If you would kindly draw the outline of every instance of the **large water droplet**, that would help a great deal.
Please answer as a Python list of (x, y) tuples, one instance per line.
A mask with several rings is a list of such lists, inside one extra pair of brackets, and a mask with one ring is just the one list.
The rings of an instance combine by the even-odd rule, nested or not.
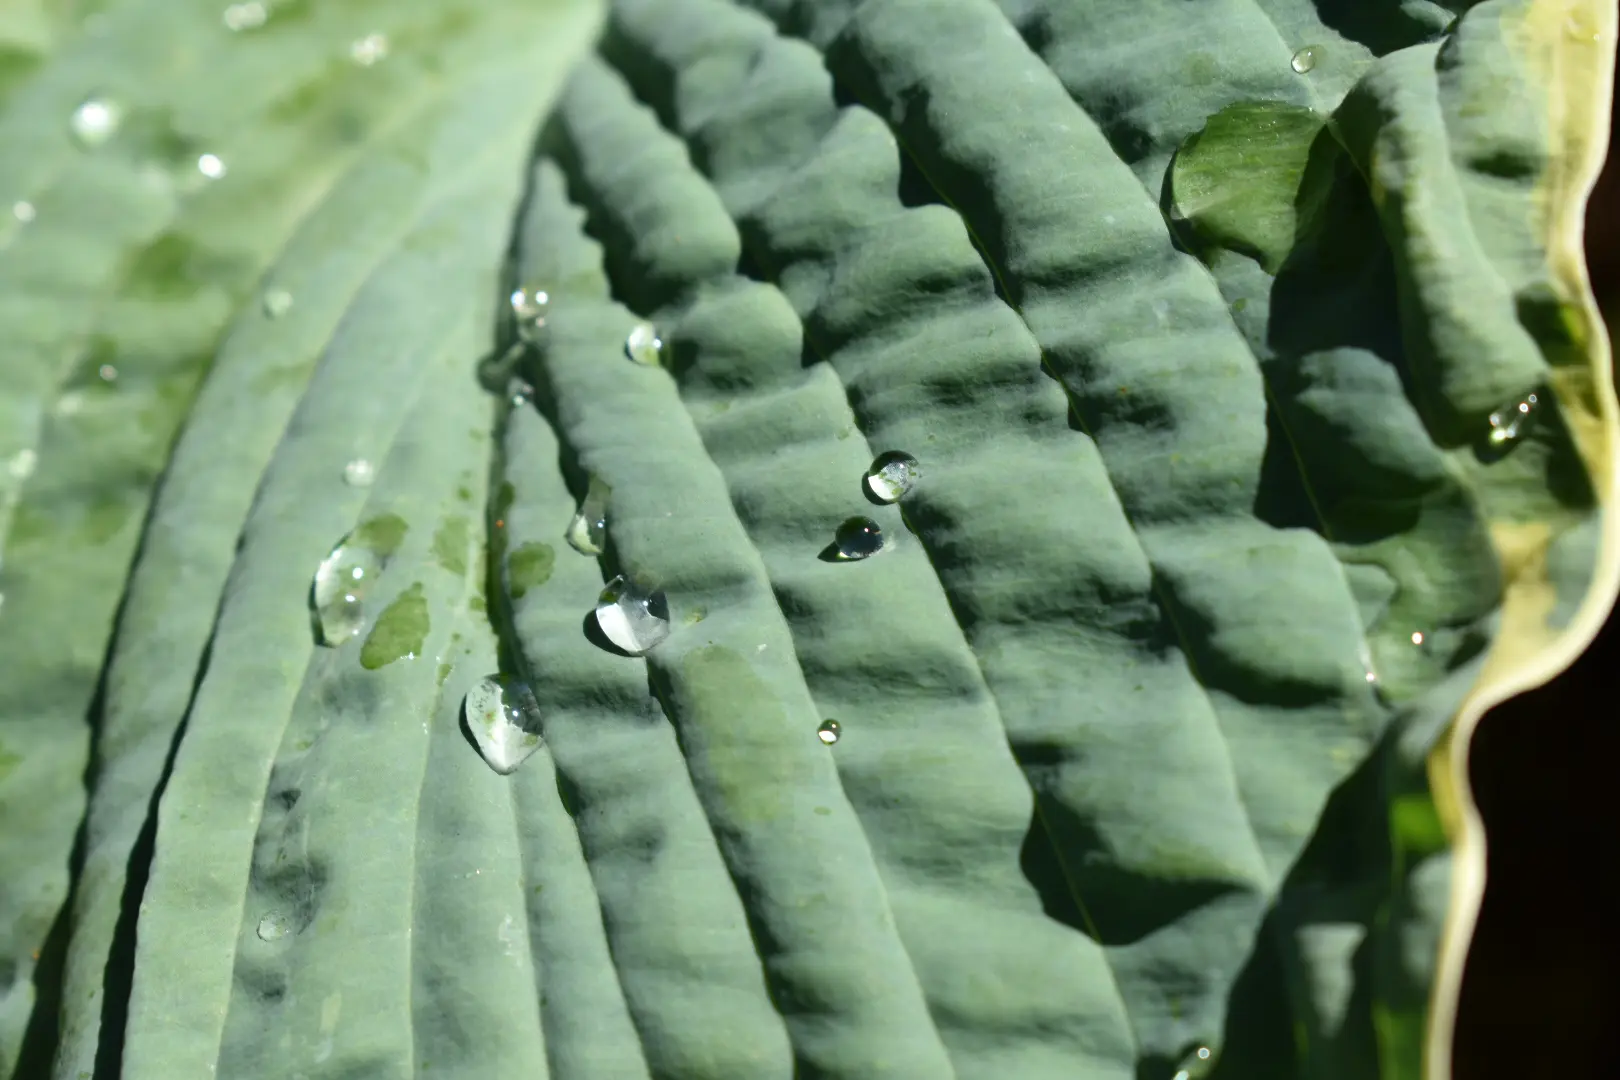
[(385, 59), (389, 51), (389, 41), (386, 35), (381, 33), (371, 33), (353, 42), (350, 48), (351, 59), (360, 66), (369, 67)]
[(620, 575), (612, 579), (602, 591), (595, 612), (598, 627), (611, 643), (626, 653), (639, 656), (649, 651), (667, 638), (671, 630), (666, 597), (662, 591), (641, 586)]
[(611, 487), (596, 476), (591, 476), (587, 491), (565, 533), (565, 538), (571, 547), (582, 554), (594, 556), (601, 554), (605, 544), (606, 520)]
[(838, 742), (841, 736), (841, 725), (836, 719), (826, 719), (819, 726), (817, 730), (817, 737), (824, 744), (831, 745)]
[(657, 366), (661, 361), (663, 342), (655, 327), (650, 322), (640, 322), (635, 325), (627, 336), (625, 350), (628, 358), (637, 363), (648, 366)]
[(123, 108), (116, 101), (100, 96), (92, 96), (81, 103), (69, 118), (71, 132), (80, 145), (86, 148), (92, 148), (102, 145), (115, 134), (123, 118)]
[(1519, 439), (1526, 431), (1541, 405), (1537, 393), (1529, 393), (1522, 398), (1491, 413), (1488, 420), (1490, 426), (1489, 443), (1494, 448), (1505, 448)]
[(1299, 74), (1306, 74), (1315, 68), (1322, 55), (1322, 47), (1318, 45), (1306, 45), (1293, 54), (1290, 64), (1293, 71)]
[(222, 22), (227, 29), (233, 32), (237, 32), (255, 29), (262, 26), (268, 18), (268, 12), (264, 3), (259, 2), (234, 3), (225, 9), (222, 15)]
[(369, 460), (362, 458), (356, 458), (345, 464), (343, 471), (343, 479), (349, 485), (355, 487), (369, 487), (375, 479), (375, 467)]
[(365, 603), (388, 559), (398, 547), (407, 529), (403, 519), (393, 514), (384, 514), (367, 521), (343, 538), (320, 563), (315, 573), (311, 598), (320, 634), (320, 644), (336, 647), (359, 633), (365, 622)]
[(519, 337), (530, 344), (538, 343), (542, 338), (550, 303), (549, 295), (545, 290), (533, 285), (525, 284), (511, 294), (510, 301)]
[(265, 291), (262, 302), (264, 312), (271, 319), (279, 318), (290, 310), (294, 302), (294, 298), (288, 290), (281, 288), (273, 288)]
[(33, 222), (37, 215), (36, 207), (28, 200), (20, 200), (13, 203), (12, 213), (15, 220), (22, 224), (27, 224)]
[(365, 599), (374, 586), (383, 566), (383, 559), (372, 549), (346, 542), (337, 546), (318, 567), (314, 581), (313, 601), (320, 630), (321, 644), (334, 647), (357, 635), (365, 624)]
[(890, 451), (878, 456), (872, 463), (865, 476), (866, 487), (873, 497), (884, 503), (895, 503), (910, 491), (921, 475), (919, 464), (913, 456), (899, 451)]
[(37, 452), (31, 448), (22, 448), (10, 460), (7, 467), (11, 478), (18, 480), (26, 480), (34, 472), (37, 462)]
[(464, 703), (465, 723), (483, 759), (496, 772), (503, 775), (510, 774), (539, 748), (542, 738), (540, 710), (532, 690), (525, 682), (512, 676), (499, 674), (486, 677), (467, 693)]
[(877, 523), (866, 517), (856, 516), (848, 519), (841, 524), (835, 534), (835, 544), (838, 557), (845, 560), (864, 559), (881, 551), (884, 545), (883, 533)]
[(278, 911), (271, 911), (262, 916), (257, 926), (256, 933), (261, 940), (268, 942), (273, 942), (285, 937), (294, 930), (293, 918), (287, 913)]

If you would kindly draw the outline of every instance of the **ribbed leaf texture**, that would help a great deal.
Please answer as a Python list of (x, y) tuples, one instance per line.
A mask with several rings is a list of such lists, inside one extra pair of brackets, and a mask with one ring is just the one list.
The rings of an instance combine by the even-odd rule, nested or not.
[[(357, 0), (351, 3), (109, 0), (90, 12), (39, 2), (0, 12), (0, 341), (0, 1074), (20, 1080), (525, 1076), (575, 1080), (1158, 1080), (1441, 1076), (1484, 856), (1462, 772), (1469, 730), (1485, 706), (1565, 665), (1588, 641), (1617, 587), (1610, 356), (1583, 278), (1577, 222), (1602, 147), (1616, 20), (1599, 0), (1228, 0), (616, 0)], [(533, 690), (540, 749), (508, 774), (485, 765), (462, 699), (494, 672)], [(671, 634), (641, 657), (614, 646), (591, 613), (617, 574), (666, 595)], [(343, 540), (371, 551), (352, 639), (314, 613), (316, 569)], [(916, 486), (891, 505), (862, 485), (874, 457), (898, 450), (917, 459)], [(606, 497), (604, 550), (586, 557), (564, 540), (587, 492)], [(854, 515), (882, 530), (877, 556), (840, 558), (834, 535)]]

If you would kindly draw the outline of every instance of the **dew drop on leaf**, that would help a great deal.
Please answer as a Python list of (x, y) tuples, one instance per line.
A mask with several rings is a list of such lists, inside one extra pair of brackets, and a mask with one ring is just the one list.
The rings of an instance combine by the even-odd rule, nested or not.
[(70, 128), (74, 137), (82, 147), (92, 148), (102, 145), (115, 134), (123, 118), (123, 108), (116, 101), (100, 96), (92, 96), (83, 101), (73, 112), (70, 119)]
[(292, 294), (288, 290), (281, 288), (273, 288), (266, 291), (263, 297), (263, 309), (266, 315), (272, 319), (279, 318), (290, 310), (294, 302)]
[(348, 462), (343, 468), (343, 480), (349, 485), (355, 487), (369, 487), (375, 478), (375, 467), (369, 460), (362, 458), (357, 458)]
[(371, 33), (353, 42), (349, 50), (351, 59), (362, 67), (370, 67), (386, 58), (389, 51), (389, 41), (386, 35), (381, 33)]
[(845, 560), (864, 559), (881, 551), (885, 541), (880, 527), (868, 517), (856, 516), (848, 519), (840, 525), (835, 535), (835, 543), (838, 556)]
[(108, 364), (102, 364), (98, 369), (98, 377), (104, 382), (110, 383), (116, 381), (118, 377), (118, 372), (115, 366)]
[(582, 554), (589, 556), (599, 555), (604, 549), (608, 503), (611, 487), (597, 477), (592, 476), (587, 491), (565, 533), (565, 538), (572, 548)]
[(661, 590), (643, 587), (620, 575), (612, 579), (602, 591), (595, 612), (597, 624), (603, 634), (614, 646), (631, 655), (643, 655), (666, 639), (671, 631), (666, 596)]
[(1488, 437), (1490, 446), (1494, 448), (1504, 448), (1516, 442), (1526, 431), (1541, 405), (1537, 393), (1529, 393), (1519, 400), (1493, 411), (1488, 418), (1490, 429)]
[(832, 745), (839, 741), (841, 734), (841, 725), (836, 719), (826, 719), (819, 726), (817, 730), (817, 737), (823, 744)]
[(406, 529), (404, 520), (390, 513), (366, 522), (344, 537), (319, 564), (314, 576), (311, 600), (322, 646), (336, 647), (358, 634), (365, 624), (365, 601), (374, 588), (387, 560), (397, 547)]
[(484, 678), (467, 693), (464, 702), (464, 718), (467, 729), (485, 762), (498, 774), (509, 775), (537, 750), (542, 741), (540, 710), (532, 689), (522, 680), (510, 675), (495, 674)]
[(276, 911), (271, 911), (262, 916), (257, 926), (256, 933), (261, 940), (268, 942), (276, 941), (287, 936), (293, 929), (293, 920), (287, 913)]
[(917, 459), (906, 453), (898, 451), (890, 451), (878, 456), (872, 463), (865, 476), (866, 487), (873, 497), (884, 503), (895, 503), (909, 492), (922, 474)]
[(33, 222), (37, 215), (36, 207), (28, 200), (20, 200), (13, 203), (12, 213), (15, 220), (22, 224), (27, 224)]
[(1299, 74), (1306, 74), (1315, 68), (1321, 56), (1322, 48), (1317, 45), (1306, 45), (1293, 54), (1290, 64), (1293, 71)]
[(625, 349), (627, 356), (636, 363), (648, 366), (657, 366), (661, 360), (663, 342), (655, 327), (650, 322), (639, 322), (632, 329), (627, 337)]
[(225, 9), (222, 15), (223, 25), (232, 32), (238, 32), (260, 28), (268, 19), (268, 12), (263, 2), (249, 2), (232, 4)]
[(223, 178), (226, 174), (227, 168), (223, 160), (217, 155), (210, 153), (206, 153), (199, 156), (197, 163), (197, 170), (205, 178), (215, 180)]
[(534, 285), (525, 284), (511, 294), (510, 301), (519, 337), (527, 343), (534, 344), (541, 339), (549, 310), (550, 297), (546, 291)]

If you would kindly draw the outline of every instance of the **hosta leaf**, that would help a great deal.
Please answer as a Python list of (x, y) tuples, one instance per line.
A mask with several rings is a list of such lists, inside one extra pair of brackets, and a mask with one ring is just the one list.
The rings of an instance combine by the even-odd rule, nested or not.
[[(83, 23), (24, 4), (0, 18), (0, 195), (28, 201), (0, 244), (0, 315), (13, 329), (5, 395), (0, 809), (31, 825), (0, 840), (0, 1068), (19, 1076), (525, 1075), (583, 1077), (1404, 1077), (1448, 1075), (1451, 1012), (1484, 864), (1461, 767), (1480, 710), (1569, 662), (1613, 596), (1614, 396), (1578, 253), (1578, 214), (1599, 153), (1614, 14), (1575, 0), (1055, 4), (1037, 0), (615, 0), (605, 17), (583, 4), (236, 5), (120, 0)], [(544, 741), (512, 753), (474, 735), (462, 698), (496, 675)], [(865, 474), (895, 452), (915, 458), (917, 483), (895, 503), (872, 496)], [(69, 137), (68, 115), (87, 100), (122, 120), (106, 143)]]

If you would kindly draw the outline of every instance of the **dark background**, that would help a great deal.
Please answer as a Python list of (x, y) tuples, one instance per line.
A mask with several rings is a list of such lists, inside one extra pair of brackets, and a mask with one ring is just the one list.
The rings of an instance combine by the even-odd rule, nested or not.
[[(1481, 917), (1463, 981), (1455, 1055), (1455, 1080), (1575, 1080), (1620, 1076), (1620, 890), (1614, 866), (1620, 853), (1620, 788), (1613, 776), (1620, 757), (1620, 710), (1611, 691), (1620, 667), (1620, 614), (1612, 611), (1601, 634), (1571, 669), (1545, 686), (1499, 706), (1482, 719), (1473, 743), (1470, 773), (1488, 835), (1488, 877)], [(1594, 289), (1611, 329), (1620, 321), (1620, 162), (1612, 136), (1609, 156), (1587, 211), (1587, 252)]]

